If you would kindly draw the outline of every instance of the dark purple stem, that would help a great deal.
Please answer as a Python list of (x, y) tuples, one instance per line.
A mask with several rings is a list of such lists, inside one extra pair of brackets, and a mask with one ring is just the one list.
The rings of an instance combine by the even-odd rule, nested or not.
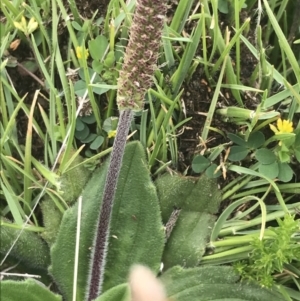
[(109, 230), (111, 215), (116, 188), (120, 171), (128, 133), (133, 114), (131, 110), (123, 110), (120, 114), (117, 131), (113, 146), (104, 191), (100, 214), (98, 221), (96, 236), (95, 236), (90, 275), (87, 292), (87, 300), (91, 301), (97, 298), (101, 292), (103, 280), (107, 247), (109, 235)]

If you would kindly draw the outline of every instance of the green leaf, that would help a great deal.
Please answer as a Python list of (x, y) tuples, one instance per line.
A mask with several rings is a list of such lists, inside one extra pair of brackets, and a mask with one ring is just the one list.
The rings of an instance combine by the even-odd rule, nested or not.
[(104, 65), (108, 68), (112, 68), (114, 66), (115, 62), (115, 55), (114, 50), (111, 50), (107, 55), (104, 61)]
[(205, 172), (205, 175), (209, 178), (217, 178), (222, 174), (221, 171), (222, 170), (219, 170), (216, 172), (218, 166), (215, 164), (213, 164), (207, 168)]
[[(84, 160), (79, 154), (70, 165), (69, 168), (73, 169), (63, 172), (59, 180), (61, 184), (61, 190), (64, 194), (62, 196), (65, 202), (69, 204), (74, 203), (80, 195), (83, 189), (90, 178), (91, 177), (91, 173), (85, 165), (81, 164)], [(68, 159), (70, 160), (73, 155), (74, 155), (75, 151), (71, 151)], [(72, 167), (78, 166), (76, 168), (72, 168)], [(80, 164), (80, 166), (76, 165)]]
[(282, 150), (278, 151), (278, 156), (281, 163), (290, 162), (290, 155), (289, 151), (285, 151)]
[(28, 70), (29, 71), (33, 73), (35, 73), (38, 69), (38, 64), (34, 61), (30, 60), (26, 60), (22, 62), (22, 66)]
[[(29, 231), (25, 229), (20, 236), (11, 251), (10, 256), (17, 259), (29, 267), (36, 268), (43, 270), (47, 270), (47, 269), (50, 264), (50, 252), (48, 247), (45, 241), (43, 241), (37, 233)], [(19, 234), (19, 229), (12, 228), (7, 226), (1, 225), (1, 235), (0, 254), (6, 254)], [(4, 220), (8, 223), (8, 220)]]
[[(87, 84), (86, 82), (82, 80), (79, 80), (75, 82), (74, 86), (75, 94), (80, 97), (83, 97), (85, 93), (87, 88)], [(95, 84), (91, 85), (92, 87), (93, 92), (99, 95), (101, 95), (111, 89), (110, 87), (104, 87), (102, 86), (106, 84), (101, 83), (103, 84)]]
[(28, 279), (24, 281), (13, 281), (11, 280), (1, 281), (1, 301), (14, 301), (18, 300), (27, 301), (61, 301), (62, 297), (52, 292), (42, 283), (32, 279)]
[(282, 134), (277, 134), (274, 136), (276, 139), (276, 140), (280, 141), (288, 148), (295, 144), (296, 135), (293, 133), (280, 133)]
[(279, 169), (278, 162), (274, 162), (270, 164), (260, 164), (259, 167), (259, 172), (265, 176), (271, 179), (273, 179), (277, 178), (279, 173)]
[(175, 265), (179, 265), (187, 267), (193, 267), (199, 264), (206, 249), (206, 246), (213, 226), (216, 218), (212, 214), (205, 213), (186, 211), (182, 208), (177, 222), (166, 245), (163, 257), (164, 268), (167, 269)]
[(41, 237), (47, 242), (50, 247), (55, 241), (61, 221), (63, 215), (61, 211), (59, 211), (59, 210), (53, 201), (49, 198), (47, 198), (47, 199), (41, 202), (40, 205), (43, 217), (43, 222), (45, 229), (45, 231), (41, 233)]
[(86, 82), (82, 80), (79, 80), (74, 83), (74, 88), (75, 94), (79, 97), (83, 97), (86, 91), (87, 87), (87, 86)]
[[(103, 292), (119, 284), (126, 282), (128, 272), (132, 264), (137, 263), (145, 264), (154, 270), (158, 271), (160, 264), (164, 242), (164, 233), (161, 219), (156, 190), (151, 180), (149, 171), (146, 162), (144, 149), (138, 141), (126, 145), (125, 153), (117, 187), (112, 216), (108, 253), (107, 253), (105, 274), (103, 286)], [(89, 260), (92, 250), (94, 231), (101, 206), (103, 189), (107, 172), (108, 160), (100, 169), (96, 170), (82, 193), (83, 200), (82, 217), (83, 221), (81, 230), (77, 288), (78, 300), (83, 300), (89, 271)], [(52, 266), (50, 271), (64, 296), (67, 300), (71, 300), (73, 281), (75, 238), (77, 219), (77, 204), (65, 212), (56, 242), (51, 250)]]
[(283, 163), (279, 162), (278, 167), (279, 165), (279, 172), (278, 179), (283, 182), (290, 182), (293, 177), (293, 171), (291, 167), (290, 167), (288, 163)]
[(264, 301), (268, 300), (285, 301), (280, 294), (263, 288), (254, 284), (239, 282), (239, 276), (235, 273), (233, 268), (228, 266), (208, 266), (185, 269), (177, 266), (170, 269), (161, 276), (160, 278), (164, 284), (165, 284), (168, 296), (171, 300), (182, 301), (232, 301)]
[(298, 162), (300, 162), (300, 131), (298, 132), (297, 132), (295, 140), (295, 144), (294, 148), (295, 156)]
[(157, 179), (155, 183), (157, 188), (158, 193), (161, 206), (163, 223), (164, 221), (165, 225), (168, 221), (174, 208), (180, 208), (181, 210), (178, 219), (167, 243), (163, 257), (163, 261), (166, 269), (178, 264), (186, 266), (194, 266), (199, 263), (205, 250), (206, 244), (215, 219), (212, 214), (216, 212), (220, 203), (221, 197), (218, 189), (216, 180), (203, 175), (199, 178), (185, 177), (174, 175), (166, 174)]
[(227, 0), (218, 0), (218, 9), (221, 13), (228, 14), (229, 10), (228, 4)]
[(221, 196), (216, 179), (211, 179), (204, 175), (200, 177), (185, 177), (177, 175), (164, 174), (155, 181), (161, 208), (162, 220), (165, 225), (168, 221), (174, 208), (174, 207), (183, 209), (188, 211), (201, 212), (205, 212), (213, 214), (217, 212), (221, 200)]
[[(85, 81), (86, 80), (85, 76), (85, 73), (83, 68), (80, 68), (78, 74), (81, 79), (81, 80)], [(89, 78), (90, 77), (91, 79), (94, 75), (95, 71), (91, 68), (88, 67)], [(93, 83), (96, 83), (101, 81), (101, 79), (99, 75), (97, 73), (94, 78)]]
[(260, 148), (262, 149), (258, 149), (255, 153), (255, 156), (258, 162), (262, 163), (267, 165), (275, 162), (276, 161), (276, 157), (274, 153), (270, 150), (265, 148)]
[[(291, 148), (294, 144), (295, 146), (295, 134), (289, 134), (291, 135), (290, 137), (286, 137), (282, 139), (280, 139), (281, 143), (285, 145), (287, 148)], [(280, 134), (281, 135), (276, 135), (276, 138), (280, 138), (278, 136), (282, 135)]]
[(199, 173), (203, 172), (210, 164), (210, 161), (208, 159), (201, 155), (195, 156), (192, 162), (192, 168), (194, 172)]
[(230, 152), (228, 158), (231, 161), (240, 161), (244, 159), (247, 155), (249, 151), (246, 147), (242, 146), (233, 146), (230, 148)]
[(81, 121), (82, 121), (87, 124), (91, 124), (96, 123), (96, 119), (94, 113), (90, 114), (92, 115), (84, 116), (80, 117)]
[(113, 117), (113, 116), (108, 118), (104, 121), (103, 126), (103, 130), (107, 132), (108, 133), (113, 130), (116, 130), (118, 123), (119, 118), (117, 117)]
[(96, 73), (101, 74), (101, 71), (102, 73), (104, 67), (103, 63), (99, 61), (93, 60), (92, 63), (92, 68)]
[(300, 163), (300, 150), (295, 150), (295, 156), (298, 162)]
[(240, 146), (244, 146), (245, 147), (247, 146), (247, 142), (239, 136), (231, 133), (230, 132), (227, 136), (231, 141)]
[(147, 167), (146, 155), (144, 148), (140, 142), (133, 142), (127, 145), (118, 184), (112, 217), (111, 234), (118, 238), (112, 238), (110, 244), (107, 259), (107, 267), (105, 271), (104, 285), (103, 287), (104, 291), (127, 280), (127, 275), (130, 268), (134, 263), (144, 264), (154, 271), (159, 271), (164, 244), (164, 228), (162, 224), (159, 203), (156, 189), (151, 179), (150, 172)]
[(72, 21), (71, 23), (74, 28), (79, 31), (82, 31), (82, 27), (75, 21)]
[(90, 133), (90, 131), (87, 125), (85, 123), (84, 126), (83, 130), (79, 131), (76, 130), (75, 133), (75, 137), (81, 141), (86, 139)]
[(77, 118), (76, 120), (75, 127), (77, 131), (83, 131), (85, 127), (85, 125), (80, 118)]
[(96, 139), (97, 138), (97, 134), (93, 133), (92, 133), (88, 135), (85, 139), (81, 140), (82, 143), (90, 143)]
[(265, 137), (263, 133), (258, 131), (259, 132), (255, 132), (251, 133), (248, 139), (247, 143), (247, 147), (252, 149), (256, 149), (260, 147), (264, 144), (265, 140)]
[(130, 294), (129, 287), (127, 283), (123, 283), (123, 284), (118, 285), (108, 290), (100, 296), (93, 301), (126, 301), (130, 300)]
[(108, 46), (108, 41), (106, 37), (104, 36), (97, 36), (97, 38), (93, 40), (90, 40), (88, 43), (89, 53), (90, 51), (91, 56), (94, 60), (98, 60), (98, 61), (102, 60), (103, 57)]
[(97, 136), (97, 138), (91, 143), (90, 147), (92, 150), (96, 150), (102, 145), (104, 141), (104, 137), (102, 136)]
[(116, 89), (116, 86), (112, 86), (112, 85), (110, 86), (102, 82), (103, 83), (94, 84), (90, 84), (90, 86), (91, 86), (94, 93), (98, 95), (101, 95), (112, 89)]

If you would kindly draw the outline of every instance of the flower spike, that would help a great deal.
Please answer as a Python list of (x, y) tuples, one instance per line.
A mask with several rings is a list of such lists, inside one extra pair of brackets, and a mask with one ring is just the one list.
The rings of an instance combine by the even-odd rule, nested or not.
[(128, 109), (136, 111), (143, 109), (143, 102), (146, 91), (150, 88), (153, 82), (153, 73), (157, 67), (156, 64), (158, 57), (164, 20), (167, 9), (166, 1), (160, 0), (139, 0), (137, 3), (134, 17), (130, 32), (130, 37), (124, 58), (123, 66), (118, 79), (118, 89), (117, 102), (119, 110), (124, 110)]

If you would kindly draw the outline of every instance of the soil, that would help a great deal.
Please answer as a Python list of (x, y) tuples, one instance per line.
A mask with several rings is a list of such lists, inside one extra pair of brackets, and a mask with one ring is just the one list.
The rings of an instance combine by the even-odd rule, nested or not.
[[(178, 131), (179, 157), (179, 161), (178, 170), (182, 172), (188, 170), (191, 175), (191, 163), (195, 155), (201, 152), (206, 148), (211, 148), (220, 144), (228, 143), (228, 140), (218, 133), (211, 131), (208, 141), (201, 141), (200, 137), (206, 118), (205, 114), (208, 112), (214, 92), (214, 86), (217, 80), (218, 73), (214, 79), (206, 78), (203, 68), (200, 64), (189, 81), (184, 82), (183, 86), (184, 92), (182, 98), (187, 118), (188, 116), (193, 118)], [(47, 99), (47, 92), (43, 86), (33, 78), (19, 66), (14, 68), (7, 68), (10, 79), (18, 94), (23, 97), (27, 94), (25, 103), (30, 109), (36, 90), (40, 89)], [(94, 0), (76, 1), (81, 17), (90, 19), (98, 9), (96, 19), (106, 15), (107, 5), (112, 0)], [(241, 44), (243, 58), (241, 69), (241, 81), (247, 86), (248, 80), (257, 63), (253, 55)], [(17, 117), (18, 135), (20, 145), (25, 145), (27, 132), (28, 116), (21, 110)], [(34, 60), (33, 55), (27, 44), (22, 42), (18, 48), (14, 51), (10, 51), (10, 55), (14, 56), (20, 64), (26, 60)], [(44, 143), (37, 134), (33, 130), (33, 142), (32, 154), (36, 159), (44, 161)], [(224, 122), (219, 118), (214, 118), (211, 126), (219, 129), (225, 133), (236, 133), (239, 129), (236, 125)], [(218, 101), (217, 107), (236, 105), (236, 100), (228, 90), (222, 89)], [(252, 109), (256, 107), (256, 101), (253, 95), (246, 94), (242, 96), (246, 108)], [(38, 98), (38, 103), (46, 112), (50, 109), (46, 100), (40, 95)], [(35, 118), (42, 127), (43, 123), (38, 107), (35, 108)], [(232, 174), (226, 180), (222, 179), (219, 181), (221, 187), (225, 185), (231, 180)], [(172, 17), (172, 9), (176, 9), (176, 0), (173, 0), (168, 15)], [(225, 16), (220, 14), (224, 30), (228, 23)], [(63, 46), (66, 34), (63, 29), (59, 38)], [(247, 39), (254, 40), (254, 35), (250, 28)], [(230, 200), (222, 203), (221, 211), (227, 206)], [(34, 73), (39, 79), (42, 76), (37, 69)], [(278, 200), (269, 198), (268, 203), (277, 203)], [(242, 19), (247, 18), (246, 11), (241, 14)], [(200, 44), (198, 50), (200, 56), (202, 52)], [(192, 27), (184, 29), (188, 32), (191, 32)], [(234, 49), (231, 54), (234, 62)], [(69, 7), (68, 0), (66, 3), (65, 7)], [(298, 166), (299, 170), (298, 174), (300, 174), (300, 166)]]
[[(205, 121), (205, 113), (208, 112), (214, 92), (214, 86), (218, 77), (209, 80), (205, 76), (203, 68), (200, 64), (193, 74), (192, 78), (183, 84), (184, 93), (182, 98), (186, 112), (186, 117), (192, 117), (192, 120), (185, 124), (183, 128), (179, 130), (180, 135), (178, 137), (180, 159), (178, 169), (182, 172), (188, 169), (191, 165), (192, 160), (194, 156), (202, 151), (206, 148), (210, 148), (220, 144), (228, 142), (228, 140), (218, 133), (211, 131), (208, 141), (201, 141), (200, 137)], [(35, 91), (41, 88), (41, 93), (47, 97), (47, 91), (34, 79), (19, 66), (15, 68), (8, 68), (8, 73), (12, 82), (18, 93), (22, 97), (27, 94), (25, 103), (29, 108), (33, 100)], [(97, 9), (98, 10), (96, 18), (105, 16), (108, 4), (111, 0), (103, 0), (99, 2), (98, 0), (90, 1), (76, 1), (80, 14), (84, 18), (91, 18)], [(256, 60), (250, 52), (241, 44), (243, 59), (241, 67), (241, 82), (247, 85), (249, 77), (257, 64)], [(20, 64), (26, 60), (34, 60), (33, 56), (27, 44), (22, 42), (15, 52), (14, 50), (9, 53), (16, 58)], [(27, 130), (27, 117), (23, 111), (20, 111), (17, 118), (19, 141), (20, 144), (25, 145)], [(33, 131), (34, 141), (32, 152), (33, 156), (40, 160), (44, 160), (44, 145), (38, 135)], [(214, 118), (212, 125), (225, 133), (235, 133), (238, 129), (236, 125), (223, 122), (220, 118)], [(236, 101), (229, 91), (222, 89), (218, 101), (217, 107), (236, 105)], [(246, 107), (252, 109), (256, 107), (255, 98), (248, 94), (242, 95)], [(219, 16), (224, 31), (229, 24), (225, 14)], [(37, 100), (46, 112), (48, 109), (48, 104), (41, 95)], [(169, 19), (176, 7), (176, 1), (173, 0), (168, 13)], [(63, 45), (65, 38), (65, 32), (62, 30), (59, 37)], [(42, 121), (38, 108), (35, 109), (35, 118)], [(193, 24), (192, 23), (185, 28), (186, 33), (191, 32)], [(255, 40), (250, 28), (247, 38), (251, 40)], [(247, 16), (245, 11), (241, 13), (241, 23)], [(37, 69), (34, 74), (39, 78), (42, 78)], [(200, 44), (198, 50), (200, 56), (202, 52)], [(232, 50), (231, 56), (234, 62), (234, 50)], [(208, 49), (209, 50), (209, 39), (207, 39)], [(222, 181), (222, 186), (227, 182)], [(68, 7), (67, 2), (65, 7)]]
[[(16, 50), (11, 50), (5, 55), (15, 58), (18, 62), (18, 66), (11, 68), (7, 68), (9, 77), (19, 96), (23, 97), (27, 95), (24, 102), (29, 109), (32, 103), (37, 90), (41, 89), (41, 94), (45, 94), (45, 99), (48, 95), (45, 87), (32, 77), (30, 73), (26, 72), (22, 66), (25, 61), (34, 61), (34, 58), (29, 46), (26, 42), (22, 41)], [(108, 4), (109, 4), (110, 0), (105, 0), (99, 1), (93, 0), (95, 1), (76, 1), (77, 6), (81, 16), (84, 19), (90, 19), (97, 10), (96, 18), (105, 17)], [(25, 145), (27, 132), (28, 118), (24, 112), (25, 111), (20, 110), (17, 117), (18, 139), (20, 145)], [(40, 137), (33, 131), (33, 138), (32, 155), (39, 160), (44, 160), (44, 144)], [(46, 112), (49, 108), (48, 103), (42, 96), (39, 96), (37, 101), (39, 105), (41, 105)], [(41, 126), (42, 127), (44, 123), (41, 118), (42, 118), (39, 111), (36, 106), (34, 114), (34, 117)], [(66, 30), (62, 30), (59, 34), (59, 38), (63, 48), (66, 36)], [(39, 70), (36, 70), (32, 73), (39, 79), (43, 78), (42, 77)], [(65, 7), (69, 8), (69, 4), (67, 1)], [(67, 10), (68, 15), (72, 13)], [(0, 20), (4, 17), (0, 15)]]
[[(210, 131), (210, 135), (207, 141), (202, 141), (200, 136), (206, 119), (206, 112), (208, 112), (214, 93), (214, 87), (218, 79), (219, 73), (212, 79), (206, 78), (204, 70), (200, 63), (189, 82), (184, 82), (183, 88), (184, 90), (183, 99), (185, 106), (187, 117), (193, 117), (184, 127), (184, 133), (179, 138), (181, 157), (182, 159), (180, 169), (186, 170), (191, 164), (192, 160), (196, 154), (200, 153), (207, 148), (211, 148), (224, 143), (230, 142), (220, 134)], [(241, 44), (241, 50), (243, 61), (241, 65), (241, 82), (245, 85), (247, 85), (249, 78), (256, 66), (257, 60), (243, 44)], [(222, 89), (217, 104), (217, 108), (232, 106), (236, 106), (238, 104), (229, 89)], [(236, 133), (238, 129), (236, 125), (222, 121), (221, 117), (213, 118), (211, 126), (219, 129), (225, 133)], [(256, 109), (256, 104), (248, 93), (241, 96), (246, 109)], [(229, 25), (225, 15), (220, 13), (219, 17), (223, 30)], [(250, 30), (247, 37), (250, 41), (254, 39), (254, 35)], [(198, 53), (201, 57), (202, 49), (201, 42), (198, 47)], [(241, 13), (241, 19), (247, 18), (246, 11)], [(232, 49), (231, 56), (233, 63), (235, 59), (234, 49)], [(208, 54), (210, 49), (209, 42), (207, 38)], [(215, 61), (219, 58), (216, 56)], [(256, 26), (253, 23), (253, 28)]]

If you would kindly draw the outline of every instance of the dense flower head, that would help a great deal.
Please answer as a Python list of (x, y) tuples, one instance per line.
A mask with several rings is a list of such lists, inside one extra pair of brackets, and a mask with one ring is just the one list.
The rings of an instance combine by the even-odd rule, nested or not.
[(129, 109), (137, 111), (143, 109), (143, 100), (146, 92), (151, 86), (153, 82), (153, 75), (158, 57), (164, 20), (167, 8), (166, 1), (162, 0), (139, 0), (137, 3), (132, 25), (131, 25), (129, 42), (126, 49), (123, 66), (118, 79), (118, 89), (117, 102), (120, 110)]

